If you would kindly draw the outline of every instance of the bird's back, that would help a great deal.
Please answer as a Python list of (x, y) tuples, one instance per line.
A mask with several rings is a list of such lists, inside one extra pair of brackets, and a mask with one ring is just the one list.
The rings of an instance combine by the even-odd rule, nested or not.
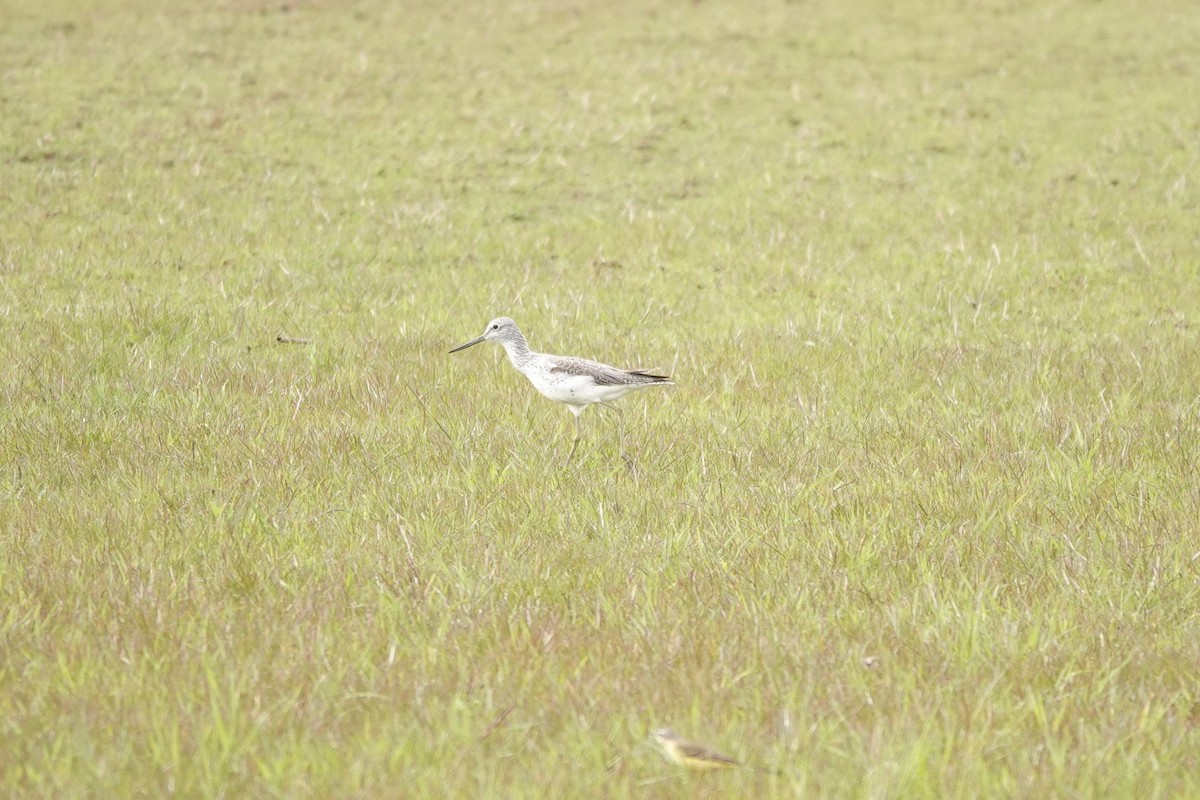
[(576, 376), (590, 378), (596, 385), (603, 386), (667, 384), (673, 383), (669, 376), (657, 375), (641, 369), (626, 370), (598, 362), (576, 357), (546, 356), (550, 374)]

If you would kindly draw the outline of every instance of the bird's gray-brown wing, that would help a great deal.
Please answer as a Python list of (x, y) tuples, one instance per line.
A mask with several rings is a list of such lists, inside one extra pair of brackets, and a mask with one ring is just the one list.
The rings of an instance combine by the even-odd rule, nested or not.
[(669, 377), (651, 374), (642, 370), (624, 370), (587, 359), (555, 356), (553, 361), (554, 365), (549, 371), (553, 374), (563, 374), (589, 377), (598, 385), (638, 385), (669, 382)]
[(721, 764), (732, 766), (741, 766), (741, 763), (734, 759), (702, 745), (690, 742), (678, 742), (679, 751), (689, 758), (705, 762)]

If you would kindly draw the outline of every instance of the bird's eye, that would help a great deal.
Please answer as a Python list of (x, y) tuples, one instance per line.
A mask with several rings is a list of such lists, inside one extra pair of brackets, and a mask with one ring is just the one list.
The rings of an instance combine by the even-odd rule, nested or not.
[(498, 330), (499, 326), (498, 324), (493, 324), (492, 326), (492, 330)]

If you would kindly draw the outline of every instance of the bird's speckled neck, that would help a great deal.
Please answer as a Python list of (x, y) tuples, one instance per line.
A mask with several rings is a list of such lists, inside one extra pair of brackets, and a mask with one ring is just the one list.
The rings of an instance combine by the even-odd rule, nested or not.
[(514, 367), (523, 372), (531, 361), (531, 352), (525, 338), (518, 328), (500, 340), (500, 341)]

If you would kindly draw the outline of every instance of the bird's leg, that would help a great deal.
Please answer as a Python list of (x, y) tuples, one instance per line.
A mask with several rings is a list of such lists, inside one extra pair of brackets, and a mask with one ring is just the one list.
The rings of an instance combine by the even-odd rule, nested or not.
[(575, 429), (575, 436), (569, 453), (565, 463), (569, 464), (575, 452), (581, 437), (580, 417), (579, 413), (574, 413)]

